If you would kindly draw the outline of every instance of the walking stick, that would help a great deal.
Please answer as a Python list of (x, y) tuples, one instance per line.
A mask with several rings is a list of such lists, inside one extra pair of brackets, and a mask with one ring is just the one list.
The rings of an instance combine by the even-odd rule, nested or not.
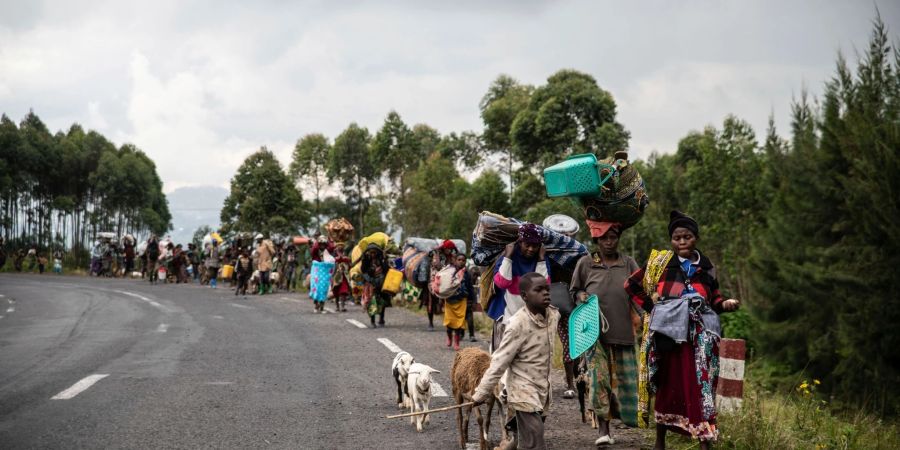
[(460, 404), (446, 407), (424, 411), (403, 414), (397, 415), (386, 416), (387, 419), (393, 419), (433, 413), (446, 411), (458, 409), (465, 407), (474, 405), (474, 402), (468, 402)]

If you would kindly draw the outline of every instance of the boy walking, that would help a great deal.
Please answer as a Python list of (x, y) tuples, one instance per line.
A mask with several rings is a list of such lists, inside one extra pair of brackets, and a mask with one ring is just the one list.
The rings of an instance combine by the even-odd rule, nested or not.
[(520, 278), (518, 287), (525, 305), (514, 314), (504, 332), (501, 343), (492, 355), (491, 364), (475, 391), (473, 398), (476, 407), (493, 395), (493, 388), (508, 369), (506, 385), (510, 413), (516, 413), (506, 425), (513, 439), (500, 448), (507, 449), (546, 449), (544, 438), (544, 421), (551, 402), (550, 374), (553, 343), (560, 314), (555, 307), (550, 306), (549, 286), (546, 275), (530, 272)]

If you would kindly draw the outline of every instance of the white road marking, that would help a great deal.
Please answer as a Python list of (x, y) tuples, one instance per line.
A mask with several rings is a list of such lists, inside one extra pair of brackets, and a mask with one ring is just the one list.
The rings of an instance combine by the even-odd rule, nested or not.
[(448, 395), (446, 391), (437, 383), (433, 381), (432, 382), (432, 391), (433, 397), (448, 397)]
[(134, 297), (140, 299), (161, 310), (165, 312), (169, 312), (167, 308), (159, 303), (151, 299), (141, 295), (135, 293), (124, 291), (114, 291), (122, 294)]
[(70, 387), (50, 399), (53, 400), (65, 400), (70, 399), (89, 388), (96, 383), (110, 374), (93, 374), (82, 379)]
[(11, 313), (15, 311), (15, 308), (13, 307), (9, 307), (6, 311), (7, 313)]
[(368, 328), (367, 326), (358, 321), (354, 319), (346, 319), (346, 321), (352, 324), (358, 328), (364, 328), (362, 329)]
[(212, 318), (219, 319), (224, 319), (224, 317), (220, 315), (215, 315), (211, 317), (214, 317)]
[(324, 307), (323, 310), (329, 313), (335, 313), (337, 312), (333, 309), (328, 307)]
[(480, 447), (479, 443), (475, 442), (468, 442), (466, 445), (466, 450), (476, 450), (480, 449)]
[(164, 333), (167, 332), (168, 326), (168, 324), (162, 323), (164, 324), (160, 324), (156, 330), (156, 332), (160, 333)]
[(395, 353), (399, 353), (403, 351), (401, 348), (387, 338), (378, 338), (377, 340), (381, 343), (389, 350)]
[(4, 318), (5, 316), (0, 315), (0, 319)]
[(230, 303), (231, 306), (244, 309), (253, 309), (252, 307), (245, 305), (234, 303)]

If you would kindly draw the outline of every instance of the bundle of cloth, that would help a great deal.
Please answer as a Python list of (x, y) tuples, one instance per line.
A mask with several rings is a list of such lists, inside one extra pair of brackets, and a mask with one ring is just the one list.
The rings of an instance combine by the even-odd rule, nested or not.
[(385, 253), (392, 254), (396, 254), (397, 248), (395, 243), (386, 233), (380, 232), (376, 232), (363, 238), (356, 245), (351, 252), (351, 266), (350, 273), (351, 279), (359, 279), (361, 275), (361, 257), (364, 251), (371, 245), (375, 245), (382, 249)]
[[(611, 179), (602, 186), (600, 195), (593, 197), (575, 197), (582, 207), (587, 220), (598, 222), (607, 222), (620, 224), (622, 229), (630, 228), (639, 222), (650, 200), (646, 193), (644, 182), (636, 168), (627, 161), (627, 152), (619, 152), (614, 156), (600, 161), (614, 168)], [(607, 177), (609, 169), (602, 169), (601, 174), (601, 179)]]
[(211, 245), (213, 240), (217, 241), (220, 246), (224, 241), (218, 232), (207, 233), (203, 238), (202, 241), (203, 248), (204, 247)]
[[(472, 236), (472, 252), (471, 257), (475, 265), (487, 267), (494, 264), (498, 256), (502, 254), (507, 244), (514, 242), (518, 239), (519, 228), (527, 222), (485, 211), (479, 214), (479, 218)], [(587, 254), (587, 247), (575, 239), (536, 224), (537, 231), (540, 235), (548, 257), (561, 266), (567, 267), (573, 266), (581, 256)]]
[(353, 238), (354, 228), (350, 222), (344, 217), (330, 220), (324, 227), (329, 238), (331, 240), (337, 243), (346, 242)]
[[(404, 272), (404, 280), (419, 288), (425, 287), (429, 281), (430, 258), (428, 257), (429, 253), (438, 248), (447, 240), (443, 239), (432, 239), (426, 238), (410, 237), (405, 241), (402, 256), (402, 265)], [(465, 254), (467, 250), (467, 246), (464, 240), (457, 239), (448, 240), (454, 244), (458, 252)]]
[[(587, 247), (574, 238), (539, 225), (530, 224), (514, 218), (510, 218), (484, 211), (480, 213), (478, 222), (473, 232), (472, 245), (472, 260), (476, 265), (486, 267), (493, 267), (499, 257), (503, 252), (507, 244), (517, 241), (520, 237), (520, 230), (527, 229), (529, 234), (536, 234), (532, 238), (539, 239), (545, 249), (547, 258), (552, 260), (560, 266), (567, 268), (573, 268), (579, 259), (588, 253)], [(482, 306), (487, 310), (488, 304), (494, 293), (493, 270), (488, 269), (483, 272), (479, 281), (479, 289)]]

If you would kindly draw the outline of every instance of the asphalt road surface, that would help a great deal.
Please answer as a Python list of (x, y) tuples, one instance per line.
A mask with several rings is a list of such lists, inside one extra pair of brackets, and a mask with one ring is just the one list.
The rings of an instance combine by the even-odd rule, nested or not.
[[(449, 374), (453, 353), (444, 346), (444, 332), (425, 332), (425, 318), (399, 308), (387, 309), (387, 328), (371, 329), (361, 308), (351, 305), (346, 313), (313, 314), (311, 303), (305, 295), (280, 293), (263, 296), (236, 297), (228, 288), (212, 289), (195, 285), (150, 285), (139, 280), (115, 280), (71, 276), (0, 274), (0, 448), (175, 448), (458, 449), (455, 413), (434, 414), (427, 430), (419, 434), (407, 419), (384, 419), (386, 415), (399, 413), (389, 364), (398, 348), (441, 371), (432, 408), (451, 405)], [(547, 437), (551, 448), (593, 448), (596, 431), (580, 422), (575, 401), (562, 399), (562, 382), (554, 385), (554, 406), (547, 424)], [(635, 448), (645, 443), (641, 433), (616, 429), (617, 445), (609, 448)], [(499, 442), (500, 421), (495, 415), (492, 425), (492, 443)], [(473, 414), (468, 437), (477, 443), (477, 426)]]

